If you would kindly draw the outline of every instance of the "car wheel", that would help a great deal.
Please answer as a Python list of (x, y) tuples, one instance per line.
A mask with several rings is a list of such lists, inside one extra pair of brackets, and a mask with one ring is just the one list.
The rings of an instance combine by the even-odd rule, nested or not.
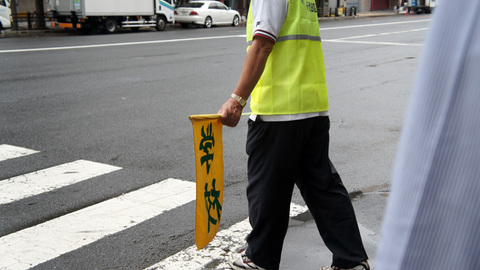
[(238, 26), (239, 22), (239, 18), (236, 14), (233, 19), (232, 26)]
[(206, 28), (210, 28), (212, 25), (212, 18), (209, 16), (207, 16), (205, 20), (204, 27)]
[(113, 18), (107, 18), (104, 22), (103, 28), (103, 32), (106, 33), (114, 33), (116, 31), (117, 25), (117, 21)]
[(156, 23), (156, 27), (155, 27), (157, 31), (164, 31), (166, 27), (166, 21), (165, 17), (161, 16), (157, 19)]

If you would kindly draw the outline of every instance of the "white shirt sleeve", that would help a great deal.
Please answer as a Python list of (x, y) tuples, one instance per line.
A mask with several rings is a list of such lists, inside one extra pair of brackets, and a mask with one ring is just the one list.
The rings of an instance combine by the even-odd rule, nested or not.
[(288, 0), (252, 0), (252, 4), (251, 9), (253, 19), (252, 28), (253, 37), (257, 36), (257, 35), (265, 37), (271, 40), (275, 43), (278, 36), (286, 18), (288, 10)]

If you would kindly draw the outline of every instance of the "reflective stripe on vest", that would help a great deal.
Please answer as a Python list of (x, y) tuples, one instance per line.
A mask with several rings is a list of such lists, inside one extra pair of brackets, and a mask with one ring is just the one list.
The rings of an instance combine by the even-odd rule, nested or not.
[[(264, 72), (251, 95), (250, 106), (253, 114), (264, 115), (297, 114), (313, 112), (328, 111), (328, 98), (325, 75), (324, 62), (317, 14), (314, 0), (289, 0), (287, 17), (274, 47), (267, 61)], [(247, 42), (250, 47), (252, 39), (252, 15), (249, 11), (247, 23)]]
[[(304, 35), (292, 35), (290, 36), (286, 36), (278, 37), (276, 41), (277, 42), (279, 42), (289, 40), (300, 40), (300, 39), (316, 41), (321, 41), (321, 37)], [(251, 46), (252, 42), (251, 40), (247, 42), (248, 46)]]

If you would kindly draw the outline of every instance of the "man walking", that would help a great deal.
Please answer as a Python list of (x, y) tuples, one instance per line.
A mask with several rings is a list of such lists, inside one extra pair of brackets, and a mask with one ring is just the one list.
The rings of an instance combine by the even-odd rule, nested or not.
[(222, 106), (220, 111), (222, 124), (233, 127), (238, 124), (247, 99), (251, 96), (250, 104), (252, 112), (249, 120), (246, 150), (248, 155), (248, 184), (247, 193), (252, 230), (247, 238), (248, 248), (244, 252), (232, 255), (229, 262), (233, 269), (279, 269), (284, 238), (288, 228), (290, 204), (294, 185), (297, 184), (324, 241), (333, 254), (333, 265), (322, 269), (370, 269), (367, 262), (368, 257), (363, 246), (354, 212), (348, 193), (328, 156), (329, 138), (328, 98), (322, 48), (315, 0), (252, 0), (247, 22), (247, 40), (249, 48), (239, 80), (230, 98)]

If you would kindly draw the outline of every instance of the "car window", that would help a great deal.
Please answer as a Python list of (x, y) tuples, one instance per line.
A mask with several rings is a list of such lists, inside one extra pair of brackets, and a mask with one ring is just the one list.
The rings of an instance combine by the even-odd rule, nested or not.
[(228, 10), (228, 8), (223, 4), (218, 3), (218, 8), (224, 10)]
[(0, 0), (0, 5), (7, 7), (5, 6), (7, 6), (5, 0)]
[(218, 9), (217, 3), (210, 3), (209, 8), (210, 9)]
[(204, 4), (205, 3), (192, 2), (190, 3), (186, 3), (188, 4), (183, 5), (183, 7), (198, 8), (201, 8)]
[(162, 0), (170, 4), (172, 4), (172, 0)]

